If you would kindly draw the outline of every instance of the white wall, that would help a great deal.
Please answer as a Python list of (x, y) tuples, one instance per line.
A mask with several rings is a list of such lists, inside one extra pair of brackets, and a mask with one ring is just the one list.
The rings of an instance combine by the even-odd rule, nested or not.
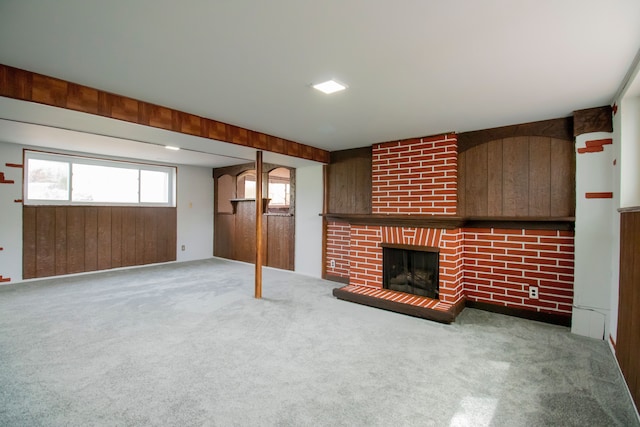
[(23, 164), (23, 154), (22, 147), (14, 144), (0, 142), (0, 172), (4, 173), (6, 180), (14, 180), (16, 184), (0, 184), (0, 245), (3, 249), (0, 253), (0, 276), (11, 279), (11, 283), (22, 281), (22, 204), (13, 201), (22, 198), (22, 177), (23, 169), (6, 167), (6, 163)]
[[(177, 261), (183, 261), (205, 259), (213, 256), (213, 187), (212, 168), (185, 166), (178, 167), (177, 193)], [(185, 250), (181, 250), (184, 244)]]
[(618, 105), (618, 112), (614, 116), (614, 155), (617, 163), (613, 178), (614, 204), (615, 209), (611, 223), (611, 228), (613, 236), (613, 243), (611, 264), (612, 270), (612, 286), (610, 292), (610, 309), (609, 334), (615, 343), (617, 339), (619, 293), (620, 235), (620, 214), (616, 208), (633, 207), (640, 206), (640, 96), (631, 96), (616, 101)]
[[(212, 257), (213, 251), (213, 184), (211, 168), (178, 165), (177, 186), (177, 261), (204, 259)], [(5, 163), (23, 164), (23, 148), (32, 148), (15, 144), (0, 142), (0, 172), (5, 173), (5, 179), (15, 180), (16, 184), (0, 184), (0, 247), (5, 248), (0, 253), (0, 276), (12, 278), (10, 283), (22, 282), (22, 204), (12, 202), (16, 199), (22, 199), (22, 169), (5, 167)], [(186, 251), (180, 250), (183, 244)]]
[(314, 165), (296, 169), (296, 192), (295, 247), (295, 272), (314, 277), (321, 277), (322, 271), (322, 218), (318, 215), (322, 213), (323, 199), (323, 165)]
[[(613, 165), (614, 153), (614, 145), (603, 145), (604, 151), (599, 152), (576, 154), (576, 201), (574, 305), (572, 319), (572, 332), (583, 335), (601, 339), (608, 336), (610, 321), (610, 303), (613, 280), (612, 255), (614, 248), (614, 234), (611, 226), (616, 208), (613, 199), (586, 199), (585, 192), (613, 192), (613, 177), (615, 170)], [(576, 138), (576, 149), (585, 147), (586, 141), (612, 138), (613, 134), (601, 132), (581, 135)]]
[(620, 105), (619, 111), (621, 115), (621, 155), (620, 157), (621, 191), (620, 207), (633, 207), (640, 206), (640, 101), (640, 97), (636, 97), (624, 98)]

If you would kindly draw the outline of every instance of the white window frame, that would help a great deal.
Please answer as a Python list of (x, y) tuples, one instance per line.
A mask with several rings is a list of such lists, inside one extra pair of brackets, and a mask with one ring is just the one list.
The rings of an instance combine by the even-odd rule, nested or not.
[[(176, 184), (177, 168), (172, 166), (165, 166), (95, 158), (64, 154), (25, 150), (24, 154), (23, 201), (24, 205), (47, 205), (68, 206), (72, 205), (81, 206), (137, 206), (160, 207), (176, 207)], [(73, 185), (72, 166), (73, 164), (78, 164), (100, 166), (124, 169), (132, 169), (138, 171), (138, 202), (125, 203), (111, 202), (72, 201), (72, 194)], [(28, 193), (29, 159), (34, 159), (68, 163), (69, 171), (68, 196), (68, 200), (57, 200), (35, 199), (30, 198)], [(169, 178), (167, 203), (148, 203), (140, 201), (140, 176), (142, 170), (147, 171), (166, 172)]]

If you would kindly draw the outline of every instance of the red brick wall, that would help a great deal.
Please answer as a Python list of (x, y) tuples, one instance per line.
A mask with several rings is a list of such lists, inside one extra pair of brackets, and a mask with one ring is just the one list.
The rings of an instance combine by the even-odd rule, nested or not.
[(382, 249), (380, 246), (382, 239), (382, 227), (378, 226), (370, 226), (352, 225), (350, 239), (350, 284), (355, 285), (366, 286), (378, 288), (382, 288)]
[[(382, 242), (440, 247), (440, 298), (442, 302), (455, 303), (465, 297), (474, 301), (557, 314), (570, 315), (572, 310), (574, 271), (574, 232), (538, 230), (470, 229), (438, 230), (402, 227), (360, 226), (329, 222), (327, 230), (327, 274), (350, 278), (350, 284), (378, 288), (382, 288)], [(372, 183), (372, 213), (455, 215), (457, 199), (457, 139), (455, 133), (438, 136), (377, 144), (373, 146)], [(539, 299), (529, 299), (529, 286), (538, 286)], [(330, 266), (331, 260), (336, 262), (335, 268)]]
[(440, 247), (439, 272), (439, 281), (440, 300), (444, 302), (454, 304), (463, 298), (463, 288), (462, 284), (463, 276), (463, 233), (459, 230), (427, 229), (403, 227), (359, 226), (353, 225), (351, 229), (350, 247), (351, 251), (350, 264), (350, 284), (378, 288), (382, 288), (382, 249), (379, 243), (388, 243)]
[[(574, 232), (542, 230), (470, 229), (443, 230), (400, 227), (360, 226), (337, 223), (328, 223), (327, 259), (336, 259), (336, 268), (327, 267), (327, 274), (350, 278), (350, 284), (382, 289), (382, 254), (381, 243), (391, 243), (440, 247), (440, 301), (455, 304), (463, 297), (475, 301), (554, 314), (570, 315), (572, 310), (574, 271)], [(538, 286), (539, 299), (529, 299), (529, 286)]]
[(464, 239), (464, 235), (460, 229), (454, 230), (444, 230), (440, 244), (439, 276), (440, 284), (439, 283), (440, 300), (454, 304), (464, 297)]
[(375, 144), (372, 148), (373, 161), (372, 166), (372, 214), (384, 213), (401, 214), (405, 213), (418, 214), (455, 215), (457, 200), (457, 138), (455, 134), (447, 134), (438, 136)]
[[(327, 222), (327, 229), (326, 262), (326, 274), (339, 277), (349, 278), (349, 251), (350, 227), (349, 223)], [(332, 259), (335, 263), (335, 267), (330, 266)]]
[[(565, 231), (534, 230), (474, 229), (464, 229), (464, 286), (467, 299), (482, 302), (549, 313), (570, 315), (572, 310), (574, 271), (574, 233)], [(528, 286), (537, 286), (539, 290), (539, 299), (529, 299)]]

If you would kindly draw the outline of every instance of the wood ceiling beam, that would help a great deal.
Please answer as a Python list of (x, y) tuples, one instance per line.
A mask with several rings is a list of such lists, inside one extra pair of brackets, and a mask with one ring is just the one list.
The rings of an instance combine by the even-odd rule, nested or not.
[(62, 108), (124, 121), (230, 143), (290, 156), (325, 163), (329, 163), (329, 151), (251, 130), (203, 117), (96, 89), (59, 79), (0, 64), (0, 96)]

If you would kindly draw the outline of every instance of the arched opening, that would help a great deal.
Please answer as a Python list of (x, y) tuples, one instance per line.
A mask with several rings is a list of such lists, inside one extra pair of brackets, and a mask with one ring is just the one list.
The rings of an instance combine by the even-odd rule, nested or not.
[(249, 170), (239, 174), (237, 177), (237, 183), (236, 188), (237, 194), (237, 198), (242, 199), (255, 199), (256, 195), (256, 177), (255, 170)]
[(233, 213), (233, 208), (231, 203), (231, 199), (235, 198), (235, 191), (234, 180), (232, 176), (228, 174), (226, 174), (219, 177), (217, 181), (217, 213)]
[(289, 169), (281, 167), (269, 171), (268, 176), (268, 190), (267, 194), (269, 199), (268, 212), (273, 213), (288, 213), (289, 211), (291, 200), (291, 174)]

